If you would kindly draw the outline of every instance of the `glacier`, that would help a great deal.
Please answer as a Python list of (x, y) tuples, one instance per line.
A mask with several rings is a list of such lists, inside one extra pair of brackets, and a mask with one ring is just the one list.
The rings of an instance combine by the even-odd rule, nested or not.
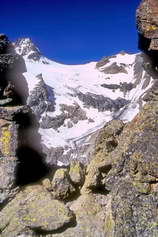
[(127, 122), (133, 119), (145, 103), (143, 99), (144, 95), (151, 87), (153, 83), (153, 79), (146, 69), (145, 56), (143, 53), (131, 54), (121, 52), (110, 57), (105, 57), (98, 62), (91, 62), (81, 65), (65, 65), (48, 59), (41, 54), (38, 48), (34, 45), (30, 39), (22, 39), (17, 41), (16, 46), (16, 52), (24, 57), (27, 71), (23, 74), (28, 84), (29, 94), (28, 103), (32, 108), (39, 120), (40, 124), (39, 132), (41, 136), (44, 151), (47, 155), (46, 162), (50, 164), (67, 165), (72, 160), (77, 159), (84, 163), (86, 163), (90, 156), (92, 151), (89, 147), (90, 140), (96, 137), (97, 132), (109, 121), (113, 119), (120, 119)]

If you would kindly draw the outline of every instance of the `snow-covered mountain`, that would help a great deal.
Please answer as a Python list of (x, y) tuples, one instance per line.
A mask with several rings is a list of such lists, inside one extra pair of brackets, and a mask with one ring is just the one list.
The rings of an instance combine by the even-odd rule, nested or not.
[(79, 160), (84, 163), (87, 163), (93, 149), (88, 144), (93, 144), (98, 130), (104, 126), (110, 120), (117, 118), (127, 121), (131, 120), (138, 112), (144, 103), (143, 97), (153, 83), (153, 79), (148, 72), (148, 65), (145, 57), (142, 53), (136, 54), (129, 54), (122, 52), (110, 57), (106, 57), (98, 62), (92, 62), (82, 65), (64, 65), (50, 60), (42, 56), (38, 48), (34, 45), (30, 39), (21, 39), (16, 42), (16, 52), (22, 55), (26, 64), (27, 71), (24, 75), (28, 83), (29, 93), (28, 103), (32, 108), (40, 122), (40, 127), (39, 132), (41, 136), (44, 149), (47, 154), (47, 163), (52, 164), (68, 164), (70, 160), (75, 159)]

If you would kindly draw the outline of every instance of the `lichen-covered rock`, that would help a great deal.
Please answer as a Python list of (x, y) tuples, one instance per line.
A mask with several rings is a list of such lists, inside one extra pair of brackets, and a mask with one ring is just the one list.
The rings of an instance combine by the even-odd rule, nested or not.
[[(45, 190), (39, 185), (35, 185), (26, 188), (18, 194), (15, 199), (14, 199), (1, 211), (0, 216), (0, 232), (2, 237), (13, 237), (18, 236), (23, 233), (33, 233), (28, 236), (33, 236), (36, 234), (42, 234), (57, 233), (63, 228), (67, 228), (75, 223), (75, 216), (71, 210), (62, 203), (56, 200), (53, 200), (51, 194)], [(32, 231), (30, 232), (30, 228)]]
[(157, 0), (143, 0), (137, 10), (137, 26), (140, 39), (139, 38), (140, 42), (139, 43), (140, 49), (144, 50), (146, 52), (150, 50), (158, 50), (158, 8), (158, 4)]
[(16, 162), (16, 158), (17, 138), (17, 125), (14, 123), (9, 122), (5, 120), (0, 119), (0, 159), (0, 191), (1, 189), (0, 196), (0, 206), (6, 201), (11, 198), (15, 194), (17, 190), (15, 187), (15, 176)]
[(24, 206), (24, 210), (23, 208), (20, 209), (18, 214), (21, 221), (24, 225), (36, 231), (43, 231), (47, 232), (52, 231), (56, 231), (62, 228), (67, 225), (72, 223), (75, 219), (74, 213), (68, 209), (63, 203), (58, 201), (59, 200), (52, 200), (52, 197), (50, 193), (46, 192), (45, 192), (41, 190), (38, 194), (28, 197), (30, 198), (31, 197), (30, 201)]
[(69, 173), (70, 178), (74, 185), (80, 186), (84, 183), (85, 175), (85, 170), (84, 166), (81, 163), (77, 162), (73, 162), (73, 160), (70, 164), (70, 168)]
[(17, 79), (20, 87), (21, 94), (23, 94), (23, 90), (21, 81), (25, 81), (22, 74), (25, 70), (25, 65), (24, 61), (21, 56), (17, 55), (14, 50), (13, 46), (5, 35), (1, 34), (0, 37), (0, 92), (0, 208), (2, 208), (7, 202), (13, 198), (19, 189), (16, 184), (17, 176), (17, 169), (18, 159), (17, 154), (19, 143), (19, 128), (26, 125), (25, 123), (26, 121), (20, 118), (24, 118), (26, 114), (30, 113), (30, 109), (26, 106), (21, 105), (22, 100), (18, 94), (17, 88)]
[(146, 53), (150, 58), (151, 64), (157, 70), (158, 47), (158, 4), (157, 0), (143, 0), (138, 8), (136, 13), (137, 19), (137, 24), (139, 40), (138, 45), (139, 49), (140, 49)]
[[(144, 107), (140, 113), (136, 116), (134, 120), (125, 127), (118, 140), (118, 145), (108, 156), (112, 162), (112, 167), (105, 178), (105, 188), (111, 191), (112, 199), (111, 205), (112, 207), (112, 214), (114, 222), (114, 236), (149, 236), (153, 237), (158, 235), (157, 226), (153, 223), (157, 223), (158, 217), (155, 210), (158, 201), (157, 196), (158, 187), (157, 182), (157, 168), (158, 164), (157, 153), (157, 135), (157, 120), (158, 122), (157, 113), (158, 106), (156, 101), (149, 101)], [(152, 224), (152, 228), (148, 227)]]
[[(0, 167), (0, 183), (1, 187), (0, 200), (6, 201), (10, 198), (13, 198), (6, 206), (2, 206), (0, 214), (0, 233), (1, 237), (36, 236), (59, 237), (72, 237), (76, 236), (83, 237), (157, 237), (158, 235), (158, 119), (158, 80), (157, 65), (158, 33), (157, 29), (158, 21), (158, 4), (156, 0), (143, 0), (137, 12), (137, 21), (139, 33), (139, 47), (149, 55), (140, 54), (136, 59), (134, 72), (136, 79), (134, 85), (123, 85), (119, 89), (126, 88), (127, 91), (139, 84), (143, 74), (142, 63), (146, 72), (144, 72), (142, 89), (147, 88), (150, 83), (152, 78), (154, 81), (152, 88), (146, 95), (143, 100), (147, 102), (136, 117), (129, 123), (125, 124), (118, 120), (113, 120), (100, 130), (96, 140), (95, 150), (87, 167), (85, 175), (81, 165), (76, 162), (71, 163), (69, 167), (57, 169), (45, 177), (39, 184), (29, 185), (25, 187), (14, 197), (14, 177), (15, 165), (14, 161), (16, 145), (12, 139), (12, 135), (16, 126), (18, 115), (12, 110), (10, 114), (7, 107), (0, 109), (1, 118), (0, 123), (0, 148), (2, 156)], [(90, 93), (84, 94), (76, 91), (76, 95), (84, 103), (85, 107), (92, 106), (100, 111), (109, 110), (118, 110), (129, 102), (119, 99), (113, 100), (108, 100), (108, 98)], [(109, 62), (109, 58), (105, 58), (96, 67), (103, 67), (109, 73), (125, 72), (124, 64), (119, 66), (114, 64), (109, 67), (105, 66)], [(71, 113), (76, 107), (63, 105), (61, 110)], [(65, 123), (62, 116), (52, 122), (59, 125)], [(64, 151), (58, 148), (54, 151), (62, 155)], [(76, 114), (78, 115), (81, 108), (77, 107)], [(25, 139), (24, 136), (22, 140), (23, 143)], [(5, 194), (9, 195), (4, 198)]]
[(22, 114), (26, 115), (25, 114), (31, 113), (31, 109), (26, 105), (24, 106), (20, 105), (22, 106), (10, 106), (0, 107), (0, 118), (5, 120), (12, 121), (16, 120), (17, 117), (19, 116), (19, 118)]
[(52, 193), (55, 198), (63, 200), (70, 198), (71, 196), (75, 191), (75, 189), (71, 182), (69, 174), (67, 169), (63, 169), (61, 168), (56, 171), (53, 178), (51, 182)]
[(77, 225), (72, 228), (70, 228), (63, 232), (55, 235), (51, 235), (54, 237), (56, 236), (59, 237), (72, 237), (76, 236), (87, 237), (95, 237), (93, 236), (101, 237), (105, 237), (105, 230), (106, 210), (106, 206), (108, 202), (109, 198), (109, 197), (104, 195), (98, 194), (97, 195), (93, 194), (86, 194), (81, 196), (69, 207), (74, 211), (74, 212), (76, 216), (76, 224)]
[(114, 150), (117, 147), (118, 143), (118, 137), (122, 131), (124, 126), (123, 122), (119, 120), (112, 120), (112, 121), (106, 124), (104, 128), (101, 129), (99, 134), (96, 140), (95, 150), (92, 161), (90, 163), (87, 168), (87, 173), (84, 185), (81, 191), (82, 193), (86, 192), (90, 192), (90, 190), (94, 190), (103, 187), (103, 181), (106, 175), (112, 167), (112, 161), (113, 160), (109, 159), (108, 154)]

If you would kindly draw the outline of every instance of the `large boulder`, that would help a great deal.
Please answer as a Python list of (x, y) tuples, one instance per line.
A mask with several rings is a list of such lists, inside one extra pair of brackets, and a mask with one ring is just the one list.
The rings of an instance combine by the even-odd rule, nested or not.
[(70, 198), (73, 193), (75, 192), (75, 188), (74, 187), (71, 183), (70, 177), (67, 169), (58, 169), (55, 173), (55, 174), (51, 183), (53, 196), (58, 199), (60, 199), (62, 200)]
[(34, 185), (28, 187), (17, 195), (15, 199), (14, 199), (4, 208), (0, 214), (0, 232), (2, 237), (8, 236), (9, 237), (13, 237), (18, 236), (22, 233), (28, 233), (28, 236), (32, 236), (31, 233), (42, 234), (56, 233), (60, 232), (63, 228), (65, 229), (70, 226), (75, 224), (75, 216), (73, 212), (61, 202), (56, 200), (53, 200), (50, 193), (48, 192), (39, 185)]

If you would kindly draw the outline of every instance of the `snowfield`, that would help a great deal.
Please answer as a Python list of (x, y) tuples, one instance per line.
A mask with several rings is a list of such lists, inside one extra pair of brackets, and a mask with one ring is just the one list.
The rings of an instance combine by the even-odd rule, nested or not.
[[(52, 93), (47, 92), (47, 99), (46, 104), (54, 104), (54, 108), (52, 111), (46, 107), (40, 116), (40, 123), (44, 119), (51, 118), (55, 121), (61, 119), (65, 116), (62, 123), (56, 127), (41, 127), (38, 132), (41, 134), (42, 142), (47, 148), (67, 147), (72, 148), (75, 142), (82, 141), (82, 138), (88, 136), (104, 126), (109, 121), (115, 118), (119, 118), (125, 121), (130, 121), (138, 112), (144, 102), (142, 99), (145, 92), (151, 87), (153, 82), (149, 75), (144, 71), (143, 64), (143, 58), (141, 54), (131, 54), (121, 53), (109, 58), (99, 66), (97, 66), (97, 62), (92, 62), (82, 65), (64, 65), (50, 60), (40, 55), (38, 60), (30, 59), (30, 55), (32, 52), (32, 47), (29, 52), (25, 50), (27, 53), (23, 55), (26, 65), (27, 71), (24, 75), (27, 81), (30, 96), (39, 84), (40, 80), (37, 75), (42, 74), (44, 86), (51, 88)], [(70, 111), (73, 107), (79, 109), (83, 114), (83, 118), (75, 122), (73, 120), (73, 111), (70, 116)], [(21, 50), (17, 46), (17, 52), (21, 54), (27, 45), (26, 41)], [(137, 72), (137, 64), (141, 65), (141, 71)], [(105, 72), (110, 69), (111, 73), (107, 73)], [(115, 70), (118, 70), (117, 74)]]

